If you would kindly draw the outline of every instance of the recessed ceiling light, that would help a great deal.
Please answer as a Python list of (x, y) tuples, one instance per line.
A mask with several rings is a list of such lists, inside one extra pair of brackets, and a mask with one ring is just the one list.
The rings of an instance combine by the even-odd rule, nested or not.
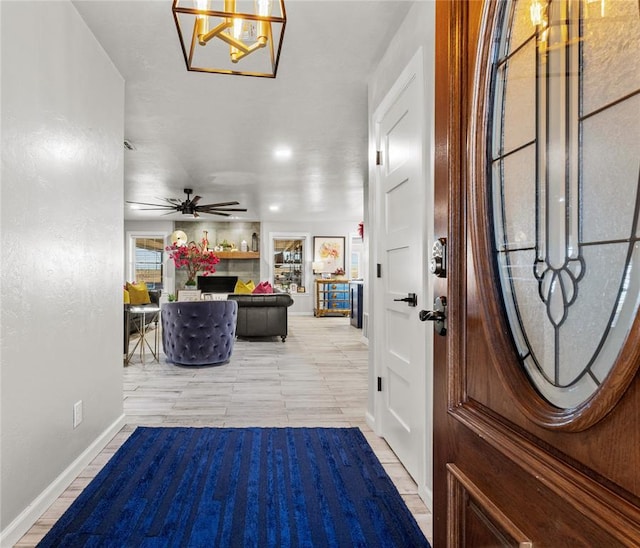
[(276, 159), (282, 160), (286, 160), (292, 157), (292, 152), (291, 148), (287, 147), (280, 147), (274, 150), (274, 155)]
[(270, 211), (279, 211), (280, 207), (277, 205), (270, 205), (269, 208)]

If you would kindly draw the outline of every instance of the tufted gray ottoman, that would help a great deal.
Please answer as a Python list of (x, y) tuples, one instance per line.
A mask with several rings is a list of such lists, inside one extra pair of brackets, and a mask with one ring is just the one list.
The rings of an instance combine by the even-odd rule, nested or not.
[(161, 314), (163, 350), (168, 361), (181, 365), (205, 365), (222, 363), (229, 359), (233, 350), (236, 328), (238, 304), (234, 301), (199, 301), (195, 302), (172, 302), (163, 304)]

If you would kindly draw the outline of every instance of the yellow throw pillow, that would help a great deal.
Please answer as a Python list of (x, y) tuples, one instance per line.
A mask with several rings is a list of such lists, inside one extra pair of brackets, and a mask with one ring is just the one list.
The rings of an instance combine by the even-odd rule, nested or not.
[(247, 283), (238, 280), (234, 289), (234, 293), (241, 294), (251, 294), (255, 288), (254, 282), (250, 279)]
[(130, 304), (135, 305), (143, 304), (147, 304), (151, 303), (150, 297), (148, 291), (146, 284), (143, 282), (139, 282), (141, 283), (133, 284), (127, 283), (126, 287), (130, 297)]
[(129, 292), (125, 289), (123, 291), (123, 300), (124, 304), (130, 304), (130, 296)]

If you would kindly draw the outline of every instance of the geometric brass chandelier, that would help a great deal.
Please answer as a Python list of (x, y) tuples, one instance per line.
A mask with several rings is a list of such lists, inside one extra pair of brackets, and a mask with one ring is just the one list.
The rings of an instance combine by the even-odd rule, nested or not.
[(286, 22), (286, 14), (283, 0), (174, 0), (172, 9), (186, 65), (189, 71), (242, 75), (275, 78), (277, 71)]

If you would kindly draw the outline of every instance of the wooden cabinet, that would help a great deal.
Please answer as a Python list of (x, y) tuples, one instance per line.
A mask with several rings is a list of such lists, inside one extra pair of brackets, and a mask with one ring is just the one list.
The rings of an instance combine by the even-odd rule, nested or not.
[(315, 304), (314, 315), (318, 317), (329, 315), (339, 315), (350, 316), (350, 297), (349, 284), (347, 280), (327, 279), (320, 279), (315, 281)]

